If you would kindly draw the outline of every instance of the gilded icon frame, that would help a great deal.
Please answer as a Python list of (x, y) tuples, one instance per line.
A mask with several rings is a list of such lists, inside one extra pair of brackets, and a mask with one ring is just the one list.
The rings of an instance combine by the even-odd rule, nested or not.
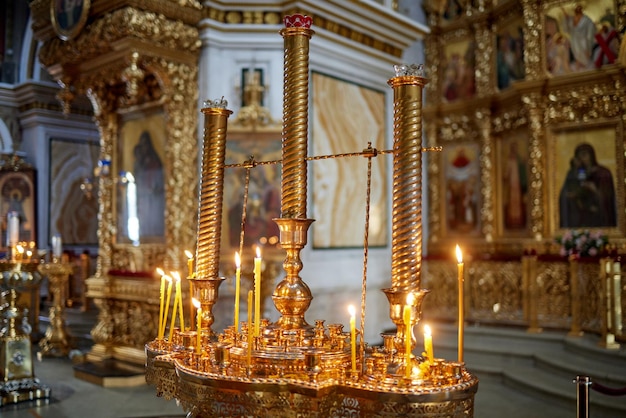
[[(171, 167), (167, 157), (166, 115), (160, 106), (126, 114), (121, 116), (117, 156), (114, 167), (116, 173), (110, 173), (117, 183), (115, 198), (117, 232), (116, 243), (136, 246), (140, 244), (165, 244), (168, 227), (166, 214), (167, 200), (167, 184)], [(139, 224), (139, 239), (134, 239), (129, 232), (131, 223), (126, 218), (131, 213), (125, 206), (132, 181), (127, 177), (127, 173), (132, 173), (136, 180), (137, 218), (142, 220), (144, 224), (144, 231)], [(142, 180), (146, 176), (154, 177), (150, 186), (142, 187)], [(137, 168), (142, 166), (152, 171), (145, 171), (145, 176), (136, 172)], [(148, 213), (140, 207), (142, 200), (147, 203)], [(139, 148), (144, 146), (146, 142), (150, 144), (146, 148)], [(147, 163), (149, 155), (154, 157)], [(143, 163), (136, 160), (141, 156)], [(150, 163), (150, 167), (145, 166)], [(127, 227), (122, 226), (126, 223)]]
[[(620, 202), (624, 201), (624, 141), (622, 124), (619, 120), (587, 122), (583, 128), (578, 124), (563, 124), (550, 130), (548, 138), (548, 158), (554, 162), (554, 169), (550, 170), (548, 179), (549, 187), (549, 200), (550, 226), (552, 236), (557, 236), (568, 230), (597, 229), (615, 237), (622, 237), (625, 225), (624, 210)], [(596, 217), (587, 217), (582, 220), (576, 220), (570, 221), (565, 219), (576, 219), (567, 214), (566, 209), (570, 206), (565, 206), (567, 174), (574, 159), (575, 149), (584, 142), (590, 144), (593, 148), (598, 164), (605, 167), (611, 173), (614, 191), (615, 220), (595, 221)], [(588, 181), (581, 177), (580, 181)]]
[(7, 237), (7, 215), (9, 211), (17, 210), (20, 214), (20, 223), (19, 242), (37, 242), (37, 203), (36, 170), (30, 167), (22, 167), (18, 169), (9, 168), (0, 170), (0, 217), (1, 231), (0, 248), (4, 251), (8, 250)]
[(50, 16), (52, 25), (56, 33), (60, 39), (67, 41), (75, 38), (84, 27), (87, 21), (91, 4), (91, 0), (76, 0), (70, 3), (70, 0), (50, 0)]

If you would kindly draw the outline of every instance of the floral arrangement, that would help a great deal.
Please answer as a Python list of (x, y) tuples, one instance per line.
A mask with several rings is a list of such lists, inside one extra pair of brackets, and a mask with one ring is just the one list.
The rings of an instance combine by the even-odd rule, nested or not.
[(608, 237), (600, 231), (591, 232), (587, 230), (580, 231), (572, 230), (566, 232), (561, 236), (557, 237), (555, 240), (560, 246), (559, 254), (563, 256), (577, 255), (580, 256), (597, 256), (602, 252), (608, 243)]

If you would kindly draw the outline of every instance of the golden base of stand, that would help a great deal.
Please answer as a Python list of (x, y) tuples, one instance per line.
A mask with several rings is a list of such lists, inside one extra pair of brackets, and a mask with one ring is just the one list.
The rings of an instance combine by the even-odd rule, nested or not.
[(0, 407), (6, 405), (27, 401), (31, 401), (50, 398), (50, 389), (46, 386), (42, 385), (37, 379), (33, 378), (14, 380), (1, 384), (0, 385)]

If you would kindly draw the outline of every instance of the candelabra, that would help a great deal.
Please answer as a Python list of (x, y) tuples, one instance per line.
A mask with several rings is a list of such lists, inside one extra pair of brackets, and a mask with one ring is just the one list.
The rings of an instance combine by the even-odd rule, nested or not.
[(0, 396), (0, 406), (23, 401), (50, 398), (50, 389), (46, 386), (41, 384), (34, 374), (32, 345), (30, 337), (32, 328), (28, 321), (27, 309), (18, 305), (19, 292), (29, 292), (38, 286), (41, 280), (41, 276), (38, 271), (38, 264), (36, 260), (22, 261), (18, 260), (0, 261), (0, 289), (8, 294), (8, 303), (0, 311), (2, 315), (2, 323), (0, 331), (0, 365), (1, 369)]
[(384, 346), (355, 349), (358, 336), (351, 318), (349, 333), (339, 324), (326, 324), (319, 319), (313, 325), (306, 323), (305, 314), (313, 297), (309, 288), (299, 275), (303, 267), (299, 252), (307, 245), (307, 231), (313, 220), (306, 218), (308, 126), (308, 61), (309, 41), (313, 33), (309, 16), (294, 15), (285, 17), (285, 28), (281, 31), (285, 47), (281, 204), (281, 218), (275, 219), (280, 231), (280, 246), (286, 253), (284, 262), (285, 278), (276, 286), (272, 298), (280, 317), (274, 324), (252, 313), (252, 292), (248, 298), (248, 321), (228, 327), (220, 335), (211, 331), (212, 310), (222, 278), (218, 275), (224, 158), (228, 111), (223, 100), (204, 103), (205, 125), (195, 284), (202, 283), (207, 291), (201, 292), (197, 331), (176, 330), (168, 340), (161, 336), (146, 345), (147, 360), (146, 380), (156, 386), (158, 396), (177, 399), (192, 417), (235, 416), (293, 416), (308, 417), (347, 416), (383, 416), (434, 417), (471, 417), (479, 380), (465, 368), (464, 363), (434, 358), (428, 347), (424, 356), (414, 356), (415, 342), (412, 331), (421, 318), (422, 301), (429, 291), (421, 288), (421, 155), (421, 114), (422, 88), (426, 82), (421, 66), (396, 65), (396, 76), (388, 81), (394, 92), (394, 149), (385, 153), (370, 149), (356, 154), (370, 157), (387, 153), (393, 154), (392, 286), (384, 290), (390, 304), (390, 316), (397, 329), (396, 334), (384, 334)]

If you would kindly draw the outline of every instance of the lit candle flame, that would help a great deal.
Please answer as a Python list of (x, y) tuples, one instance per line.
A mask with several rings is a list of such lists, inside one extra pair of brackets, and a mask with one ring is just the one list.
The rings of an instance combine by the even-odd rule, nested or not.
[(156, 271), (159, 276), (164, 276), (165, 274), (164, 270), (159, 267), (158, 268), (157, 266)]
[(167, 281), (171, 283), (172, 282), (172, 278), (170, 276), (166, 275), (164, 277)]
[(410, 292), (407, 296), (406, 300), (406, 304), (409, 306), (412, 306), (415, 298), (412, 292)]
[(176, 281), (180, 281), (181, 279), (181, 277), (178, 271), (175, 271), (170, 274), (174, 277), (174, 278)]
[(17, 248), (17, 251), (21, 254), (25, 253), (24, 252), (24, 248), (20, 245), (18, 244), (16, 248)]
[(193, 259), (194, 257), (193, 255), (189, 250), (185, 250), (185, 254), (188, 258), (189, 259)]
[(457, 259), (459, 264), (463, 262), (462, 259), (462, 253), (460, 248), (458, 244), (456, 246), (456, 253)]
[(257, 258), (261, 258), (261, 253), (260, 248), (258, 245), (256, 248), (256, 254)]
[[(235, 252), (235, 263), (237, 268), (240, 268), (241, 265), (241, 261), (240, 256), (238, 252)], [(257, 253), (258, 255), (258, 250)]]
[(197, 309), (201, 307), (201, 304), (199, 300), (195, 298), (192, 298), (192, 302), (195, 308)]
[(433, 334), (431, 334), (431, 329), (429, 325), (424, 325), (424, 334), (429, 337)]
[(354, 317), (356, 313), (355, 307), (353, 305), (349, 305), (348, 307), (348, 311), (350, 315)]

